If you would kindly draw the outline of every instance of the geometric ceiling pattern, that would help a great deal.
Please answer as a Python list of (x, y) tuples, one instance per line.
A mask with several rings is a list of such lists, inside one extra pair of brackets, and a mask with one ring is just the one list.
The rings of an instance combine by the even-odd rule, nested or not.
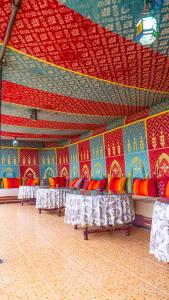
[[(9, 41), (5, 56), (6, 62), (3, 67), (1, 123), (1, 137), (6, 138), (14, 138), (51, 141), (62, 141), (84, 135), (91, 131), (95, 132), (120, 118), (129, 117), (146, 109), (152, 110), (154, 106), (169, 102), (169, 75), (168, 38), (169, 30), (168, 23), (169, 1), (153, 1), (154, 12), (159, 25), (160, 35), (156, 42), (151, 47), (143, 47), (135, 41), (135, 27), (136, 21), (143, 8), (143, 1), (128, 1), (118, 0), (112, 1), (92, 0), (88, 1), (76, 0), (46, 0), (40, 1), (22, 0)], [(3, 0), (0, 8), (1, 24), (0, 41), (3, 41), (11, 10), (11, 0)], [(31, 109), (37, 109), (38, 120), (30, 120)]]

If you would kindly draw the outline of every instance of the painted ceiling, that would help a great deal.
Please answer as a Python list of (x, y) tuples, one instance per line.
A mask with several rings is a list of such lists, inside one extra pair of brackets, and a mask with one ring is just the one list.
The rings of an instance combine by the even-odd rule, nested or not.
[[(168, 44), (169, 28), (169, 0), (163, 1), (153, 1), (154, 12), (159, 25), (160, 35), (156, 42), (150, 47), (144, 47), (137, 43), (135, 38), (136, 22), (143, 9), (144, 1), (118, 0), (64, 0), (60, 1), (54, 0), (22, 0), (11, 35), (5, 57), (5, 63), (3, 67), (1, 121), (1, 137), (8, 139), (15, 137), (22, 139), (63, 142), (68, 139), (87, 134), (92, 131), (98, 132), (100, 128), (104, 129), (106, 125), (132, 115), (161, 104), (169, 103), (169, 59), (168, 54), (169, 48)], [(1, 28), (0, 35), (0, 40), (2, 44), (11, 12), (11, 0), (1, 0), (0, 15)], [(31, 109), (38, 109), (38, 120), (30, 120)]]

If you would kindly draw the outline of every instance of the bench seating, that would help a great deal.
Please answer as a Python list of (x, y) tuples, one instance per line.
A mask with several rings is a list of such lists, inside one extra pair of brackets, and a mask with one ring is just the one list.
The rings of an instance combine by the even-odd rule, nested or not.
[(151, 197), (147, 196), (133, 195), (134, 204), (135, 212), (136, 217), (134, 223), (135, 225), (147, 228), (151, 228), (151, 224), (153, 211), (154, 204), (158, 197)]
[(17, 188), (10, 188), (8, 189), (0, 189), (0, 203), (16, 203), (21, 202), (18, 199), (18, 195), (19, 189)]

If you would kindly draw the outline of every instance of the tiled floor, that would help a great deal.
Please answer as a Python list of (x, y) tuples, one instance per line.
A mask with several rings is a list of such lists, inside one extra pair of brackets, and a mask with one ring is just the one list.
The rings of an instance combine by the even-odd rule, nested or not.
[(0, 205), (0, 256), (5, 260), (4, 264), (0, 265), (0, 300), (14, 299), (32, 300), (36, 299), (41, 300), (47, 299), (66, 300), (90, 300), (95, 299), (102, 300), (158, 300), (165, 299), (169, 300), (169, 266), (159, 262), (152, 256), (148, 254), (149, 236), (149, 232), (134, 228), (131, 236), (127, 237), (121, 232), (94, 234), (90, 235), (88, 241), (84, 241), (81, 230), (74, 230), (72, 226), (64, 224), (63, 217), (58, 217), (55, 213), (43, 212), (40, 216), (36, 209), (31, 205), (7, 204), (9, 205)]

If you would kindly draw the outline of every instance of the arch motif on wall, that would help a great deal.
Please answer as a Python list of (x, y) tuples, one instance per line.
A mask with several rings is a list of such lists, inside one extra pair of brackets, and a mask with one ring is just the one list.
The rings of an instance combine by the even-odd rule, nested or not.
[(90, 179), (90, 172), (89, 168), (87, 164), (84, 164), (83, 169), (82, 167), (82, 172), (81, 173), (82, 177)]
[(138, 164), (140, 167), (141, 173), (138, 175), (137, 173), (137, 177), (144, 178), (146, 178), (146, 174), (144, 166), (142, 161), (139, 157), (135, 157), (132, 162), (131, 165), (131, 167), (129, 175), (127, 182), (128, 188), (128, 192), (131, 192), (132, 190), (132, 180), (135, 175), (134, 174), (134, 167), (138, 162)]
[(37, 177), (35, 171), (31, 168), (27, 168), (29, 169), (26, 169), (24, 173), (24, 177), (33, 178)]
[(93, 174), (94, 178), (99, 178), (97, 177), (102, 178), (103, 176), (102, 171), (102, 167), (101, 163), (97, 162), (98, 163), (95, 163), (93, 171)]
[(63, 167), (61, 171), (61, 175), (60, 173), (61, 176), (66, 178), (67, 180), (69, 178), (68, 171), (66, 167)]
[(44, 173), (43, 178), (43, 179), (51, 177), (54, 177), (54, 172), (52, 168), (51, 167), (47, 167)]
[[(162, 153), (159, 157), (156, 162), (156, 167), (155, 165), (156, 171), (156, 176), (159, 177), (164, 175), (168, 175), (169, 173), (169, 155), (165, 154), (167, 153)], [(166, 164), (165, 166), (165, 162), (166, 160)], [(163, 164), (164, 162), (164, 166)]]
[(11, 178), (14, 177), (15, 177), (15, 173), (13, 169), (10, 167), (9, 167), (5, 169), (3, 173), (3, 177), (5, 177), (10, 178), (11, 176)]
[[(112, 177), (113, 177), (113, 175), (120, 177), (123, 175), (122, 172), (121, 166), (120, 165), (118, 161), (117, 160), (113, 160), (113, 161), (110, 167), (110, 171), (109, 176)], [(114, 171), (114, 167), (117, 167), (117, 174), (115, 173), (114, 175), (113, 169)]]

